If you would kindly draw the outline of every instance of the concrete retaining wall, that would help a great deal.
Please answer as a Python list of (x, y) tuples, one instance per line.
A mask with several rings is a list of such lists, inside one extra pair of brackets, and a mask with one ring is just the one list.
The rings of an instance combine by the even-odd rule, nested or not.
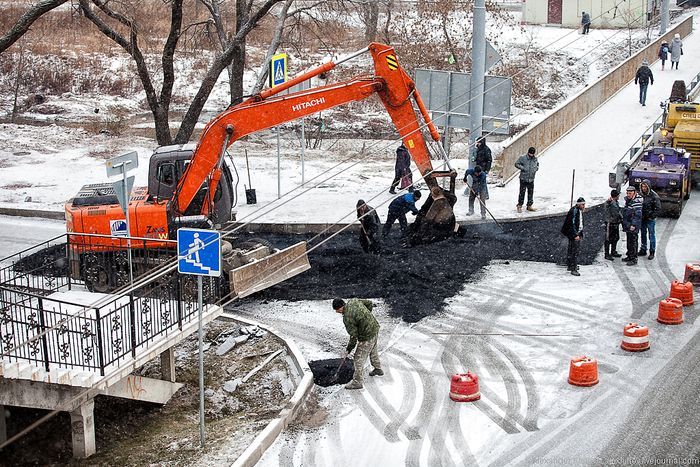
[(299, 383), (292, 397), (275, 419), (271, 420), (265, 428), (253, 441), (234, 463), (233, 467), (251, 467), (255, 465), (265, 452), (275, 441), (279, 435), (295, 418), (314, 387), (313, 375), (305, 359), (294, 342), (285, 338), (272, 328), (236, 315), (225, 313), (222, 318), (231, 319), (249, 325), (255, 325), (267, 331), (281, 339), (285, 344), (289, 356), (299, 379)]
[(541, 153), (570, 131), (633, 79), (643, 59), (647, 59), (651, 63), (657, 60), (658, 49), (663, 41), (670, 41), (675, 33), (679, 33), (683, 39), (693, 31), (693, 18), (689, 17), (659, 38), (621, 64), (595, 83), (582, 91), (575, 97), (560, 107), (547, 117), (514, 138), (512, 142), (506, 146), (498, 158), (501, 162), (503, 178), (508, 179), (518, 171), (513, 165), (519, 156), (526, 153), (529, 147), (534, 147)]

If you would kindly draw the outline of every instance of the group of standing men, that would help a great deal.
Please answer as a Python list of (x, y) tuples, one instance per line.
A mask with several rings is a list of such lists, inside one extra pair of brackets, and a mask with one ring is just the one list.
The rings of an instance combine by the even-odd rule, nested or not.
[[(613, 262), (615, 258), (623, 256), (617, 251), (617, 244), (620, 239), (620, 225), (626, 236), (626, 255), (622, 260), (629, 266), (638, 265), (638, 257), (648, 256), (648, 260), (654, 260), (656, 252), (656, 240), (655, 229), (656, 219), (661, 211), (661, 201), (659, 195), (651, 188), (649, 180), (643, 180), (640, 185), (639, 193), (633, 184), (627, 187), (623, 206), (619, 200), (620, 194), (615, 188), (611, 191), (609, 199), (605, 203), (605, 229), (604, 258)], [(565, 219), (561, 232), (568, 238), (567, 259), (567, 269), (572, 275), (579, 276), (577, 257), (580, 250), (580, 242), (583, 237), (583, 214), (585, 207), (585, 202), (584, 198), (579, 198), (575, 206), (570, 209)], [(638, 239), (641, 232), (641, 247)]]

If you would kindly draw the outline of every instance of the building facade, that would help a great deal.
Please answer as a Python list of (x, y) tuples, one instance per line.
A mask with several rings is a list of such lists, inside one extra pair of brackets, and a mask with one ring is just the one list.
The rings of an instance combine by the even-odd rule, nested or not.
[(660, 0), (627, 0), (623, 2), (619, 0), (523, 0), (522, 11), (522, 23), (527, 24), (544, 24), (559, 25), (567, 27), (579, 27), (581, 23), (581, 17), (583, 10), (591, 15), (591, 28), (612, 28), (643, 27), (652, 16), (656, 14)]

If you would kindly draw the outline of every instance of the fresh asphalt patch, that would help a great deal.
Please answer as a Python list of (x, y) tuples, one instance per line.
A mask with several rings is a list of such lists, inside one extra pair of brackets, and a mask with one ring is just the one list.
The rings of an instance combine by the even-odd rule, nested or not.
[[(416, 322), (441, 310), (445, 300), (477, 280), (484, 266), (493, 261), (532, 261), (564, 264), (567, 241), (560, 231), (564, 217), (560, 216), (503, 223), (503, 230), (493, 222), (466, 225), (466, 235), (431, 244), (403, 248), (398, 225), (394, 226), (389, 237), (383, 240), (380, 255), (365, 254), (361, 249), (358, 234), (339, 234), (308, 253), (312, 269), (254, 295), (253, 299), (294, 301), (299, 300), (329, 300), (329, 313), (332, 312), (330, 302), (335, 297), (350, 298), (355, 297), (383, 299), (390, 307), (389, 313), (408, 322)], [(585, 228), (579, 259), (581, 265), (591, 265), (604, 243), (604, 212), (601, 206), (585, 211)], [(305, 237), (297, 235), (256, 235), (279, 247), (292, 244)], [(326, 239), (317, 238), (308, 244), (312, 248)], [(562, 265), (561, 274), (568, 274)]]
[(331, 359), (311, 361), (308, 364), (313, 374), (315, 384), (324, 387), (340, 384), (345, 384), (351, 381), (354, 373), (354, 364), (352, 358), (348, 358), (344, 361), (341, 359)]

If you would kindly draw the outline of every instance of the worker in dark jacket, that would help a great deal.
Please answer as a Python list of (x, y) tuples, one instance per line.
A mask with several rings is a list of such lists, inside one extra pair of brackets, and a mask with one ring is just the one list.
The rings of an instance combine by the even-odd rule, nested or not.
[[(464, 180), (470, 192), (469, 197), (469, 212), (465, 215), (470, 216), (474, 214), (474, 203), (476, 198), (479, 197), (480, 204), (481, 218), (486, 219), (486, 211), (485, 202), (488, 198), (487, 185), (487, 178), (486, 174), (478, 164), (472, 169), (467, 169), (464, 176)], [(471, 183), (470, 185), (467, 178), (471, 175)]]
[(379, 233), (381, 222), (375, 209), (366, 204), (364, 200), (360, 199), (357, 203), (357, 217), (360, 222), (360, 242), (362, 249), (366, 253), (380, 254), (380, 243), (377, 237)]
[(640, 191), (643, 199), (641, 233), (641, 245), (638, 256), (646, 256), (647, 252), (647, 244), (649, 247), (649, 254), (648, 259), (653, 260), (655, 256), (656, 245), (655, 224), (656, 218), (661, 210), (661, 201), (659, 196), (655, 191), (651, 189), (649, 180), (645, 179), (640, 183)]
[(343, 356), (344, 360), (357, 346), (354, 359), (354, 371), (353, 380), (344, 387), (348, 389), (363, 389), (363, 368), (368, 356), (373, 369), (368, 375), (373, 376), (384, 376), (377, 350), (377, 339), (380, 326), (371, 312), (374, 304), (369, 300), (353, 298), (346, 303), (343, 299), (337, 298), (332, 301), (332, 306), (335, 311), (343, 315), (343, 322), (350, 338)]
[(525, 198), (525, 194), (527, 190), (527, 204), (526, 209), (529, 211), (537, 211), (533, 206), (534, 179), (539, 167), (539, 163), (537, 157), (535, 156), (536, 150), (534, 147), (529, 147), (527, 154), (520, 156), (516, 162), (515, 167), (520, 170), (519, 182), (520, 182), (518, 202), (516, 208), (518, 213), (522, 213), (522, 208)]
[(648, 61), (644, 59), (641, 66), (637, 70), (635, 78), (635, 85), (639, 83), (640, 88), (639, 101), (642, 106), (645, 106), (648, 85), (654, 83), (653, 73), (652, 72), (648, 65), (649, 65)]
[(406, 147), (402, 144), (396, 149), (395, 176), (392, 182), (389, 192), (392, 194), (396, 194), (395, 190), (402, 178), (407, 177), (408, 185), (400, 187), (403, 188), (409, 187), (409, 191), (412, 191), (412, 174), (410, 168), (411, 157)]
[(415, 202), (421, 198), (421, 192), (417, 190), (411, 193), (407, 193), (394, 199), (389, 205), (387, 220), (383, 228), (382, 237), (386, 237), (389, 233), (394, 222), (398, 219), (400, 224), (402, 235), (405, 235), (408, 225), (406, 215), (409, 211), (414, 215), (418, 215), (418, 210), (415, 205)]
[(476, 145), (475, 166), (480, 166), (487, 175), (490, 171), (492, 164), (492, 153), (490, 148), (486, 144), (485, 138), (482, 137), (477, 140)]
[(585, 207), (585, 198), (579, 197), (575, 205), (568, 212), (560, 232), (568, 238), (567, 259), (567, 269), (573, 276), (580, 276), (578, 269), (577, 259), (580, 249), (580, 243), (583, 236), (584, 225), (583, 218), (583, 214)]
[(627, 255), (622, 260), (627, 262), (627, 265), (632, 266), (637, 264), (638, 244), (638, 237), (642, 222), (642, 210), (643, 200), (638, 194), (635, 187), (630, 185), (626, 190), (625, 205), (622, 210), (622, 221), (623, 229), (626, 233)]
[(591, 22), (590, 14), (583, 11), (582, 14), (581, 25), (582, 23), (582, 34), (586, 35), (589, 31)]
[(622, 222), (622, 216), (619, 204), (619, 193), (617, 190), (613, 189), (610, 194), (610, 198), (604, 203), (605, 221), (605, 240), (604, 245), (605, 259), (613, 261), (615, 257), (620, 257), (622, 255), (617, 252), (616, 247), (620, 237), (619, 236), (620, 223)]

